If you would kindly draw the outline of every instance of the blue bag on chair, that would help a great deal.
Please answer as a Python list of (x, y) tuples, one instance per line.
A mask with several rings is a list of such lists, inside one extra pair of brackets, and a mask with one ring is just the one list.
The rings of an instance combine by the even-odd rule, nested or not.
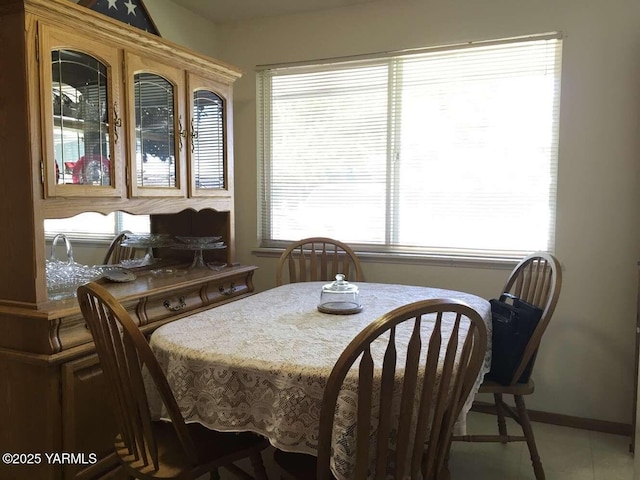
[[(498, 299), (490, 300), (492, 315), (492, 356), (491, 371), (486, 375), (488, 379), (496, 381), (504, 385), (509, 385), (519, 365), (527, 345), (541, 318), (543, 310), (511, 294), (505, 293)], [(517, 383), (526, 383), (529, 379), (533, 364), (533, 355)]]

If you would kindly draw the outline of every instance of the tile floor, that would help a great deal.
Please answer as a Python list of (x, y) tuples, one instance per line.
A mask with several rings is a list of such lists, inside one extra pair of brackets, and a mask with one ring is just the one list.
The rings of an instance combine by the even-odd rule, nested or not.
[[(547, 480), (633, 480), (633, 457), (629, 450), (629, 437), (539, 423), (532, 423), (539, 452)], [(450, 469), (453, 480), (524, 480), (535, 479), (526, 443), (518, 442), (507, 444), (454, 442), (450, 460)], [(471, 412), (468, 418), (469, 433), (493, 433), (496, 429), (494, 416), (480, 413)], [(520, 434), (519, 428), (511, 419), (507, 429), (516, 434)]]
[[(547, 480), (633, 480), (633, 457), (629, 450), (630, 437), (537, 423), (532, 423)], [(450, 466), (452, 480), (526, 480), (535, 479), (526, 444), (520, 442), (507, 444), (454, 442), (451, 453)], [(495, 417), (486, 414), (471, 412), (468, 418), (469, 433), (493, 433)], [(270, 480), (280, 478), (272, 459), (273, 449), (267, 449), (263, 455)], [(515, 434), (519, 434), (517, 425), (508, 423), (508, 428)], [(234, 478), (222, 470), (222, 480)]]

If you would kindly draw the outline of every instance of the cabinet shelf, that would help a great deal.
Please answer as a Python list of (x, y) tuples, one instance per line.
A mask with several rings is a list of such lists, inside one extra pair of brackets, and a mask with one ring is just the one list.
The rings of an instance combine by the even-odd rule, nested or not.
[(61, 115), (53, 115), (53, 125), (56, 127), (80, 131), (108, 131), (109, 125), (107, 122), (94, 121), (90, 121), (74, 117), (70, 117)]

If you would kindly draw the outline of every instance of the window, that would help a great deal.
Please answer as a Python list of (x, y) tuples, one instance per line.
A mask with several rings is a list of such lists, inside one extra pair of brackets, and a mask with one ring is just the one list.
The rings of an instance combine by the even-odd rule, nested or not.
[(149, 219), (149, 215), (132, 215), (122, 212), (116, 212), (108, 215), (92, 212), (85, 212), (70, 218), (56, 219), (46, 219), (44, 222), (45, 232), (47, 236), (52, 236), (59, 233), (63, 233), (71, 237), (88, 239), (90, 238), (111, 240), (113, 236), (124, 230), (127, 230), (138, 233), (148, 233), (150, 228)]
[(559, 34), (401, 52), (392, 55), (329, 61), (319, 64), (289, 65), (259, 68), (258, 77), (258, 129), (262, 247), (271, 247), (309, 236), (332, 236), (365, 250), (450, 256), (515, 257), (536, 250), (552, 250), (554, 240), (561, 45)]

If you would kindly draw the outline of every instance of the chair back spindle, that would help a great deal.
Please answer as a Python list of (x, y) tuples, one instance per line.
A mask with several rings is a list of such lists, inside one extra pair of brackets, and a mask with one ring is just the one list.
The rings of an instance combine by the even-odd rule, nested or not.
[(350, 281), (363, 281), (364, 279), (360, 262), (355, 253), (350, 247), (342, 242), (326, 237), (313, 237), (294, 242), (284, 251), (279, 260), (276, 272), (276, 284), (304, 282), (309, 281), (333, 281), (338, 273), (344, 274), (346, 279)]
[[(536, 480), (542, 480), (546, 478), (535, 440), (533, 429), (525, 401), (525, 396), (533, 394), (535, 390), (534, 380), (529, 377), (527, 381), (519, 382), (525, 369), (532, 371), (540, 342), (554, 312), (559, 298), (562, 282), (562, 274), (560, 262), (552, 255), (545, 252), (536, 252), (522, 259), (516, 266), (507, 280), (502, 292), (508, 293), (542, 309), (542, 315), (528, 343), (509, 384), (497, 381), (489, 376), (485, 378), (479, 389), (479, 393), (493, 395), (494, 410), (497, 420), (498, 434), (463, 435), (454, 439), (472, 442), (499, 442), (503, 444), (511, 442), (526, 442)], [(521, 428), (522, 435), (509, 434), (506, 421), (507, 416), (512, 417)], [(513, 395), (515, 408), (504, 400), (503, 395)]]
[(138, 253), (139, 249), (132, 247), (126, 247), (121, 245), (127, 239), (127, 235), (132, 233), (126, 229), (116, 236), (112, 241), (105, 255), (103, 262), (104, 265), (115, 265), (119, 264), (124, 260), (131, 260), (135, 258)]
[[(390, 473), (393, 478), (415, 478), (436, 479), (445, 466), (445, 461), (451, 441), (454, 424), (481, 368), (487, 344), (487, 334), (483, 320), (477, 312), (459, 301), (436, 299), (417, 302), (396, 309), (371, 324), (356, 336), (337, 361), (327, 381), (320, 416), (317, 479), (331, 479), (330, 460), (333, 440), (341, 434), (335, 429), (335, 414), (340, 402), (342, 388), (350, 381), (350, 371), (357, 365), (357, 409), (355, 431), (355, 461), (352, 474), (353, 478), (386, 478)], [(408, 342), (399, 343), (398, 332), (401, 327), (409, 338)], [(393, 400), (395, 392), (400, 392), (398, 400)], [(445, 318), (450, 328), (444, 331)], [(389, 444), (390, 438), (394, 438), (394, 445)], [(379, 350), (384, 345), (384, 354)]]
[(532, 368), (540, 342), (553, 314), (559, 298), (562, 281), (562, 273), (560, 264), (554, 256), (543, 252), (537, 252), (525, 258), (515, 267), (507, 281), (503, 291), (511, 294), (543, 310), (541, 318), (528, 343), (519, 365), (515, 372), (511, 384), (516, 383), (530, 363)]
[(149, 375), (168, 413), (177, 436), (186, 456), (195, 464), (198, 460), (195, 447), (187, 429), (174, 397), (163, 373), (144, 336), (131, 319), (127, 311), (100, 284), (91, 283), (78, 287), (78, 300), (84, 316), (92, 333), (102, 368), (109, 385), (119, 429), (119, 440), (129, 453), (146, 466), (152, 464), (156, 471), (159, 465), (157, 442), (152, 427), (152, 421), (142, 371), (145, 366)]

